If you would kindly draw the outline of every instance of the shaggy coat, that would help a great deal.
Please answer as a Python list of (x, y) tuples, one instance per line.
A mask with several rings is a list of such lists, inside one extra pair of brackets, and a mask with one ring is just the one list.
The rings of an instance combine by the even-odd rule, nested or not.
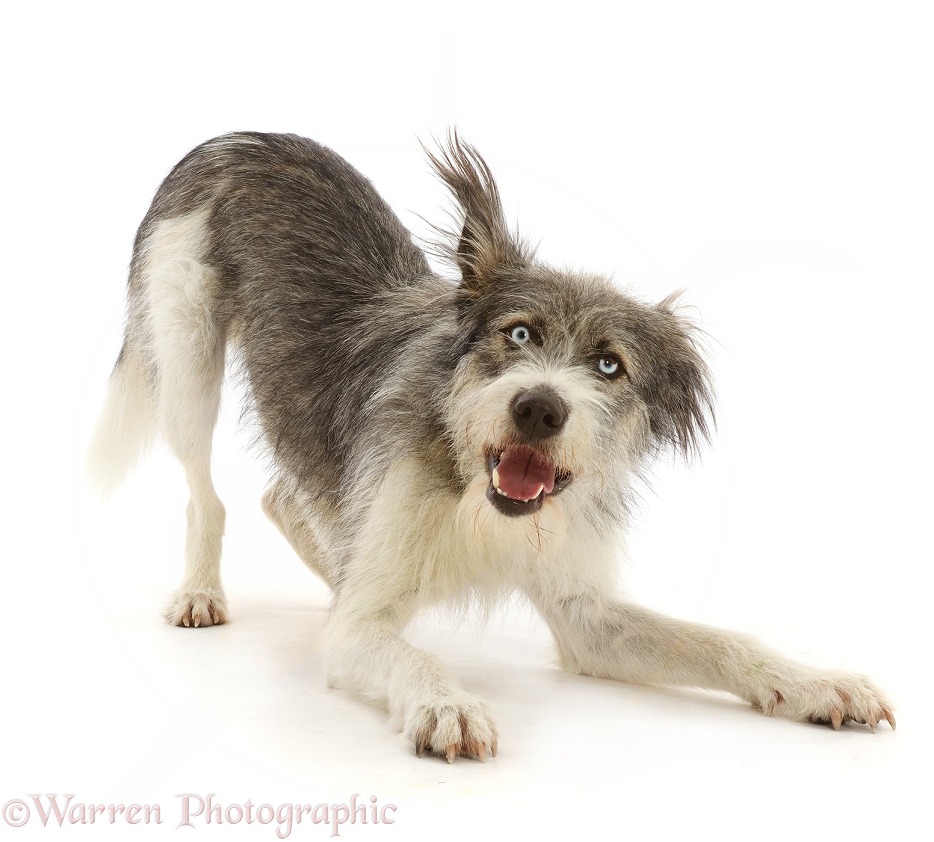
[(883, 696), (862, 677), (822, 673), (780, 657), (748, 637), (660, 616), (621, 600), (615, 593), (615, 563), (625, 531), (631, 482), (658, 451), (692, 452), (709, 435), (713, 393), (693, 328), (677, 312), (672, 298), (652, 306), (625, 295), (604, 278), (550, 269), (507, 229), (494, 176), (477, 152), (455, 136), (429, 159), (459, 205), (461, 224), (448, 252), (462, 279), (456, 284), (435, 274), (403, 225), (364, 177), (334, 152), (310, 140), (290, 135), (236, 133), (211, 140), (190, 152), (162, 183), (136, 237), (129, 278), (127, 330), (92, 451), (92, 466), (103, 489), (113, 488), (158, 433), (185, 467), (190, 490), (184, 581), (166, 615), (177, 626), (208, 626), (228, 619), (219, 568), (225, 514), (209, 473), (212, 441), (227, 351), (235, 351), (275, 473), (263, 506), (305, 562), (335, 593), (327, 625), (329, 683), (356, 689), (385, 704), (419, 751), (483, 758), (498, 745), (493, 716), (434, 657), (411, 646), (401, 633), (417, 609), (444, 600), (520, 590), (545, 616), (566, 669), (599, 677), (729, 690), (765, 712), (833, 723), (895, 721)]

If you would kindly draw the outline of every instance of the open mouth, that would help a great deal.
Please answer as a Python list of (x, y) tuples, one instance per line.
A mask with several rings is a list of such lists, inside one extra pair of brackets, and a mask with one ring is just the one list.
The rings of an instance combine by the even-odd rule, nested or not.
[(562, 470), (553, 462), (533, 448), (519, 445), (507, 447), (504, 451), (491, 451), (488, 456), (488, 466), (491, 478), (487, 491), (487, 497), (493, 506), (502, 513), (509, 516), (517, 516), (531, 514), (540, 510), (546, 497), (560, 493), (573, 479), (569, 472)]

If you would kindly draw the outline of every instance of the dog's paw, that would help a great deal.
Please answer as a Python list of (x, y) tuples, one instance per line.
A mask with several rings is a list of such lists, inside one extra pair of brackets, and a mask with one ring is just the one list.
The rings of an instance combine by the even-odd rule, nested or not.
[(868, 725), (873, 732), (877, 723), (886, 720), (894, 731), (896, 725), (891, 705), (882, 694), (867, 678), (855, 674), (816, 674), (796, 679), (776, 682), (776, 686), (766, 689), (752, 703), (767, 715), (775, 714), (794, 719), (832, 725), (836, 731), (847, 721)]
[(451, 763), (456, 756), (472, 757), (484, 762), (488, 750), (494, 758), (497, 752), (497, 734), (494, 722), (485, 704), (477, 699), (456, 699), (446, 698), (418, 705), (407, 719), (405, 730), (407, 736), (414, 742), (417, 756), (421, 757), (426, 749), (443, 756)]
[(191, 627), (203, 627), (224, 624), (227, 619), (227, 608), (223, 591), (216, 589), (208, 590), (183, 590), (178, 593), (165, 613), (166, 620), (171, 624), (178, 626)]

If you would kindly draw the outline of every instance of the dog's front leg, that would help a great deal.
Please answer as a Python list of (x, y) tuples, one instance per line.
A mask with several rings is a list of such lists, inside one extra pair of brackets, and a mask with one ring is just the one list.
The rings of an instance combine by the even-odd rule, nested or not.
[(487, 751), (496, 756), (497, 732), (491, 715), (485, 703), (466, 692), (436, 657), (409, 644), (398, 632), (410, 615), (403, 605), (364, 614), (344, 606), (339, 598), (328, 622), (329, 654), (328, 675), (331, 685), (354, 689), (387, 706), (394, 721), (415, 745), (417, 754), (421, 756), (426, 748), (446, 757), (449, 763), (458, 755), (485, 760)]
[(595, 592), (548, 598), (540, 592), (531, 594), (554, 633), (566, 669), (596, 677), (650, 684), (690, 686), (731, 692), (769, 715), (776, 713), (793, 719), (832, 723), (835, 729), (848, 719), (868, 724), (873, 729), (884, 718), (895, 728), (891, 706), (869, 680), (857, 675), (819, 671), (781, 656), (750, 637), (699, 624), (676, 620), (628, 603), (603, 597)]

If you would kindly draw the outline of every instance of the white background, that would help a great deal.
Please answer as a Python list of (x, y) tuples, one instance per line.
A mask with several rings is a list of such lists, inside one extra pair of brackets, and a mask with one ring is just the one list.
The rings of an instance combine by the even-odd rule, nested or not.
[[(216, 793), (219, 803), (340, 802), (357, 792), (399, 805), (395, 826), (344, 828), (350, 839), (507, 838), (518, 834), (646, 839), (920, 838), (929, 830), (930, 740), (923, 710), (930, 694), (931, 318), (934, 214), (933, 26), (926, 3), (404, 4), (216, 4), (159, 2), (150, 5), (22, 4), (5, 14), (2, 69), (3, 380), (1, 802), (31, 793), (69, 792), (85, 803), (162, 803), (162, 826), (41, 830), (34, 820), (15, 837), (146, 838), (175, 830), (179, 792)], [(497, 712), (501, 755), (488, 763), (418, 759), (377, 708), (325, 687), (319, 639), (328, 597), (258, 510), (264, 478), (229, 400), (216, 437), (216, 482), (229, 511), (224, 572), (233, 621), (223, 628), (189, 631), (163, 625), (159, 609), (180, 576), (185, 493), (181, 471), (160, 451), (102, 508), (88, 498), (81, 475), (82, 452), (120, 342), (125, 276), (133, 234), (159, 181), (189, 147), (234, 128), (295, 132), (328, 143), (369, 176), (414, 232), (443, 219), (444, 198), (417, 145), (455, 124), (482, 151), (498, 176), (507, 210), (551, 262), (610, 273), (651, 301), (682, 287), (708, 333), (720, 398), (717, 435), (698, 465), (659, 464), (634, 526), (625, 582), (634, 598), (672, 614), (749, 631), (808, 663), (867, 672), (892, 695), (900, 728), (833, 730), (762, 717), (726, 696), (597, 682), (557, 671), (546, 632), (522, 606), (508, 609), (481, 636), (472, 622), (421, 621), (412, 637), (442, 656)], [(274, 827), (197, 825), (190, 837), (274, 839)], [(326, 828), (301, 825), (291, 838), (328, 838)]]

